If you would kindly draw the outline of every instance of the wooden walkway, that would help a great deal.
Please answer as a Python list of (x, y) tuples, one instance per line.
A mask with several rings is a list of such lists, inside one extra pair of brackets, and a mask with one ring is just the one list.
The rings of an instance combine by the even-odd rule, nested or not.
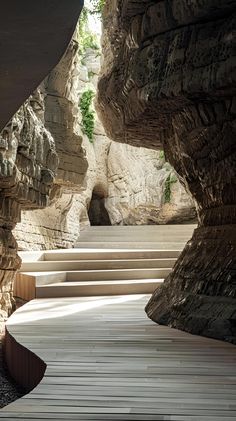
[(29, 394), (1, 410), (0, 419), (11, 421), (20, 419), (29, 421), (50, 420), (103, 420), (133, 420), (216, 421), (236, 421), (236, 349), (233, 345), (184, 333), (170, 328), (156, 325), (145, 316), (144, 307), (149, 297), (138, 295), (79, 298), (61, 298), (34, 300), (21, 308), (9, 319), (7, 326), (10, 335), (46, 362), (47, 368), (41, 383)]

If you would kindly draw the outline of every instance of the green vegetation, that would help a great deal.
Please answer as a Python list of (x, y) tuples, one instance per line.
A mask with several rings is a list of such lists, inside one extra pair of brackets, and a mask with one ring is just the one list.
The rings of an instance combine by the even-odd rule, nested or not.
[(86, 49), (90, 48), (94, 50), (98, 50), (98, 52), (100, 48), (99, 46), (99, 42), (97, 38), (96, 34), (92, 33), (88, 28), (88, 17), (91, 13), (90, 9), (84, 7), (82, 10), (79, 21), (79, 54), (83, 56), (86, 50)]
[(169, 174), (165, 181), (164, 190), (164, 203), (169, 203), (171, 199), (171, 188), (172, 184), (176, 183), (177, 181), (177, 177), (174, 175)]
[(100, 18), (101, 16), (105, 2), (107, 0), (90, 0), (91, 6), (92, 6), (90, 10), (90, 13), (93, 14), (99, 15)]
[(96, 73), (91, 70), (89, 71), (88, 72), (88, 76), (89, 80), (93, 78), (95, 75), (96, 77)]
[[(99, 18), (101, 18), (102, 10), (106, 0), (91, 0), (88, 6), (83, 8), (80, 16), (79, 23), (78, 35), (79, 51), (81, 62), (81, 64), (86, 65), (86, 50), (91, 49), (96, 50), (96, 56), (100, 55), (99, 37), (93, 31), (89, 29), (89, 15), (95, 15)], [(82, 129), (83, 133), (87, 135), (88, 139), (92, 142), (93, 138), (95, 122), (95, 112), (93, 108), (93, 99), (95, 94), (92, 89), (86, 89), (82, 94), (80, 98), (79, 105), (82, 117)], [(88, 74), (90, 80), (94, 75), (93, 71), (89, 71)]]
[(82, 52), (84, 53), (86, 49), (90, 48), (94, 50), (98, 50), (100, 49), (99, 46), (96, 35), (88, 32), (84, 34), (82, 38), (80, 38), (80, 47), (82, 47)]
[(93, 90), (90, 89), (83, 92), (80, 99), (79, 106), (82, 116), (82, 129), (83, 133), (87, 135), (87, 136), (91, 143), (93, 141), (93, 137), (95, 122), (95, 113), (93, 109), (92, 108), (92, 102), (95, 94)]
[(159, 154), (159, 158), (165, 160), (165, 158), (164, 151), (162, 150), (160, 150)]

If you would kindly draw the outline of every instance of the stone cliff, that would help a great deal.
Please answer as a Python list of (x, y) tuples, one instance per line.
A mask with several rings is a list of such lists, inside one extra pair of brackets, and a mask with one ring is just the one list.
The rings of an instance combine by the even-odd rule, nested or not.
[(103, 46), (105, 59), (103, 64), (98, 97), (100, 116), (107, 133), (113, 140), (154, 149), (164, 148), (165, 155), (194, 199), (197, 206), (199, 225), (163, 286), (156, 291), (147, 306), (146, 312), (154, 321), (196, 333), (236, 342), (236, 207), (235, 182), (236, 178), (235, 153), (235, 63), (233, 56), (236, 2), (231, 0), (152, 1), (148, 0), (111, 0), (105, 5)]

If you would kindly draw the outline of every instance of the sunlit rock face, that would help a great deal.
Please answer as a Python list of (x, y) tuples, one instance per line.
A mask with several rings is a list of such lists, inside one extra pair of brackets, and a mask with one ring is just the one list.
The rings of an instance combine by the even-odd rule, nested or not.
[(104, 60), (99, 89), (98, 104), (102, 121), (110, 137), (117, 141), (155, 149), (164, 148), (166, 158), (175, 169), (196, 202), (199, 225), (163, 286), (156, 291), (147, 306), (147, 314), (155, 321), (192, 332), (236, 342), (236, 205), (235, 96), (235, 76), (233, 56), (233, 34), (235, 23), (236, 1), (226, 0), (158, 1), (124, 1), (114, 0), (107, 3), (104, 13)]
[(107, 149), (104, 161), (107, 168), (107, 193), (105, 201), (105, 206), (108, 211), (112, 225), (145, 225), (152, 224), (183, 223), (195, 220), (196, 216), (196, 210), (193, 202), (188, 194), (177, 178), (174, 170), (163, 158), (159, 151), (134, 147), (130, 145), (122, 144), (107, 139), (109, 147)]
[(24, 250), (60, 248), (72, 247), (79, 235), (79, 222), (83, 215), (83, 206), (77, 197), (85, 190), (84, 180), (88, 165), (85, 150), (82, 146), (83, 137), (80, 129), (79, 100), (79, 75), (80, 61), (78, 51), (78, 42), (75, 35), (62, 59), (40, 86), (39, 90), (45, 93), (43, 102), (44, 112), (43, 124), (54, 140), (59, 160), (58, 168), (50, 194), (47, 208), (42, 210), (38, 209), (33, 212), (27, 210), (22, 213), (21, 223), (16, 226), (15, 234), (19, 247)]

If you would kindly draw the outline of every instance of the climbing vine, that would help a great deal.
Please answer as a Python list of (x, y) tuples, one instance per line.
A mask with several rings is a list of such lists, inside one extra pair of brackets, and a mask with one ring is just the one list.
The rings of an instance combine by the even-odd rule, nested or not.
[(87, 135), (87, 136), (91, 143), (93, 141), (93, 137), (95, 122), (95, 113), (93, 109), (92, 108), (92, 102), (95, 94), (93, 90), (89, 89), (82, 93), (79, 104), (80, 112), (81, 110), (82, 120), (82, 129), (83, 133)]
[(164, 203), (169, 203), (171, 199), (171, 188), (172, 184), (176, 183), (177, 181), (177, 177), (174, 175), (169, 174), (165, 181), (164, 188)]

